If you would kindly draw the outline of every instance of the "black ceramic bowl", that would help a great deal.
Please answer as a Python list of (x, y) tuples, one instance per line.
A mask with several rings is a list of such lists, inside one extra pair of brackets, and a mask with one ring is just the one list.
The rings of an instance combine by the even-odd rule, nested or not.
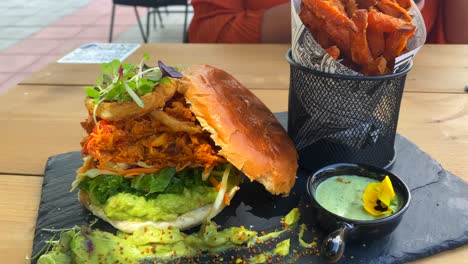
[[(368, 165), (340, 163), (328, 166), (321, 169), (309, 177), (307, 184), (307, 191), (312, 203), (312, 208), (320, 226), (324, 230), (331, 233), (322, 241), (321, 252), (322, 256), (330, 262), (336, 262), (342, 257), (345, 247), (345, 242), (376, 239), (381, 238), (389, 234), (397, 227), (401, 220), (403, 215), (408, 208), (410, 203), (411, 197), (410, 191), (404, 182), (398, 177), (386, 170)], [(395, 192), (401, 196), (402, 202), (401, 208), (395, 213), (387, 217), (375, 220), (356, 220), (347, 218), (334, 214), (323, 207), (316, 201), (315, 194), (317, 187), (325, 180), (331, 177), (341, 175), (354, 175), (372, 178), (381, 181), (388, 175), (392, 183)]]

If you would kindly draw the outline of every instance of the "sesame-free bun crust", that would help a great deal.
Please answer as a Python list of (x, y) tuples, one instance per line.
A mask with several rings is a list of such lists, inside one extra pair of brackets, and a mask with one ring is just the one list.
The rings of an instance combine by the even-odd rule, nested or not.
[(249, 178), (263, 184), (268, 191), (274, 194), (288, 194), (292, 188), (295, 182), (297, 167), (297, 153), (293, 143), (273, 114), (258, 98), (232, 76), (225, 71), (206, 65), (196, 65), (187, 69), (184, 73), (185, 77), (179, 86), (179, 92), (183, 93), (192, 111), (203, 128), (210, 132), (215, 144), (221, 148), (219, 154), (225, 158)]

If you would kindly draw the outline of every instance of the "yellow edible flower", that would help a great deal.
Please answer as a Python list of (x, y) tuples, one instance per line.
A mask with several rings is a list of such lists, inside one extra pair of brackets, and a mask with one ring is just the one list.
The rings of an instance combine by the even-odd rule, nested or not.
[(364, 192), (362, 197), (363, 201), (363, 206), (366, 212), (374, 216), (384, 215), (385, 214), (391, 213), (394, 211), (390, 208), (390, 204), (395, 195), (392, 184), (388, 176), (387, 175), (382, 182), (378, 183), (372, 183), (367, 186)]

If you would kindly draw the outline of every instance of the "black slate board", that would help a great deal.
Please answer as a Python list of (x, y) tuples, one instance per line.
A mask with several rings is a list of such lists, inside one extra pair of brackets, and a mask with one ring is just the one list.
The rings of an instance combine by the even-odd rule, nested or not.
[[(339, 263), (399, 263), (417, 259), (460, 246), (468, 243), (468, 184), (458, 177), (443, 169), (438, 163), (412, 143), (398, 134), (395, 145), (398, 158), (390, 170), (404, 180), (408, 185), (412, 194), (412, 202), (401, 223), (391, 235), (380, 240), (354, 243), (348, 243), (345, 255)], [(50, 157), (46, 166), (42, 193), (34, 240), (33, 256), (41, 249), (45, 241), (50, 239), (52, 233), (41, 230), (45, 228), (67, 228), (88, 223), (95, 219), (78, 203), (76, 192), (69, 193), (70, 184), (75, 179), (75, 170), (83, 164), (78, 151)], [(307, 202), (305, 194), (305, 183), (310, 172), (299, 170), (297, 182), (289, 198), (271, 196), (260, 184), (247, 182), (241, 185), (241, 189), (227, 208), (213, 220), (223, 228), (243, 225), (258, 231), (269, 231), (280, 227), (279, 220), (291, 209), (299, 205), (303, 214), (301, 221), (314, 224), (313, 217), (304, 206)], [(299, 259), (298, 263), (320, 263), (324, 261), (314, 255), (307, 255)], [(99, 221), (94, 227), (112, 232), (116, 231), (105, 222)], [(285, 127), (286, 125), (287, 113), (280, 113), (276, 116)], [(320, 239), (324, 235), (319, 229), (313, 233)], [(297, 246), (297, 235), (292, 237), (292, 247)], [(202, 257), (198, 262), (209, 263), (209, 257)]]

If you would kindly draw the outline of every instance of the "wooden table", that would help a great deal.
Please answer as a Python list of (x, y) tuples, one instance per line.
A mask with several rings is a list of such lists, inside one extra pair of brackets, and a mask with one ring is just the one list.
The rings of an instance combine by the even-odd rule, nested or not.
[[(87, 115), (82, 103), (84, 98), (83, 86), (94, 84), (100, 65), (82, 64), (64, 64), (52, 63), (34, 74), (0, 97), (0, 184), (3, 188), (0, 197), (0, 259), (13, 263), (24, 263), (24, 257), (30, 254), (45, 163), (49, 156), (80, 149), (79, 142), (84, 134), (79, 124)], [(447, 169), (468, 181), (468, 96), (463, 90), (468, 81), (468, 45), (427, 45), (421, 50), (408, 77), (401, 109), (398, 131), (436, 159)], [(273, 111), (287, 111), (287, 103), (289, 79), (289, 69), (285, 57), (288, 45), (212, 45), (151, 44), (144, 45), (126, 60), (136, 64), (146, 52), (152, 56), (151, 64), (160, 59), (171, 65), (186, 65), (198, 63), (206, 63), (228, 70), (257, 95)], [(418, 263), (462, 263), (468, 259), (468, 245), (418, 261)]]

